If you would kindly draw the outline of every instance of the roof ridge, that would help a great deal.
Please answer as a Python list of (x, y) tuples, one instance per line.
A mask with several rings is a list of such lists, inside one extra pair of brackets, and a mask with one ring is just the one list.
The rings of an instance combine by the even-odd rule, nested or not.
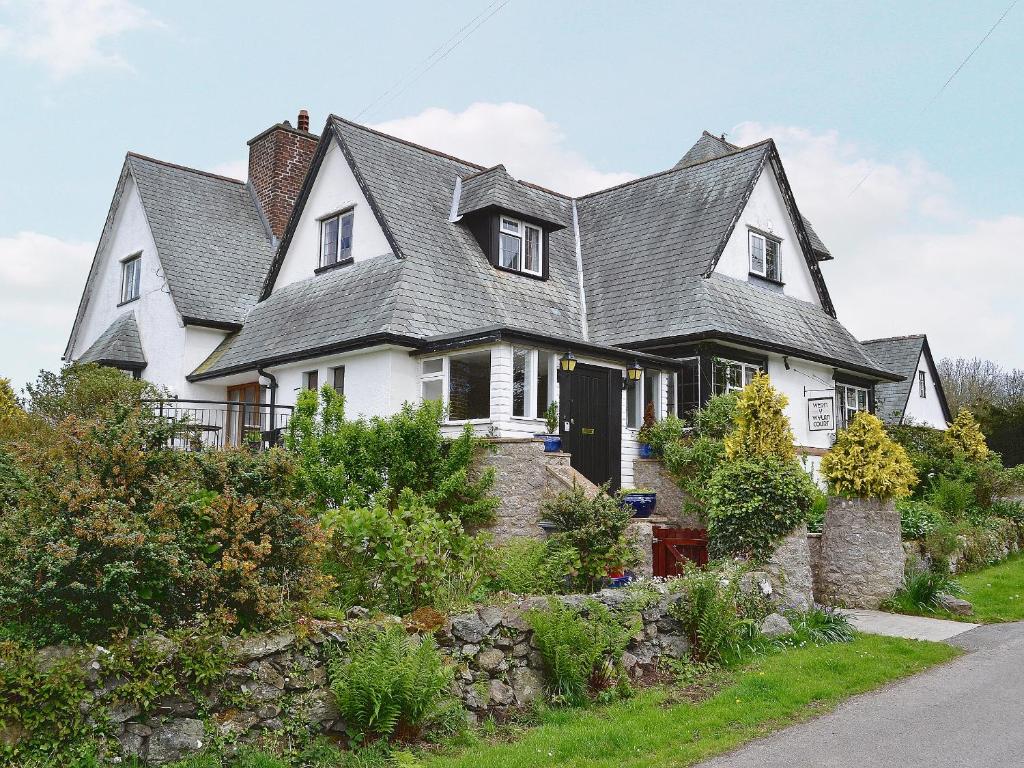
[(344, 124), (361, 129), (379, 136), (387, 138), (431, 154), (476, 168), (481, 171), (488, 169), (480, 164), (419, 144), (410, 140), (399, 137), (351, 120), (342, 117), (331, 112), (329, 119), (338, 121)]
[(746, 151), (767, 145), (773, 142), (773, 138), (766, 139), (714, 158), (710, 158), (684, 167), (674, 167), (653, 173), (615, 185), (583, 195), (576, 199), (582, 200), (640, 182), (677, 172), (687, 171), (699, 166), (731, 157)]
[(925, 334), (906, 334), (908, 335), (894, 336), (863, 340), (859, 343), (864, 344), (896, 341), (909, 340), (922, 340), (927, 338)]
[(187, 172), (194, 173), (237, 184), (246, 185), (247, 181), (241, 180), (204, 170), (187, 166), (156, 158), (133, 151), (126, 152), (126, 157), (140, 159)]
[(738, 149), (745, 148), (740, 145), (734, 144), (730, 142), (724, 138), (724, 134), (720, 136), (713, 134), (705, 129), (703, 130), (703, 134), (730, 147), (734, 149)]

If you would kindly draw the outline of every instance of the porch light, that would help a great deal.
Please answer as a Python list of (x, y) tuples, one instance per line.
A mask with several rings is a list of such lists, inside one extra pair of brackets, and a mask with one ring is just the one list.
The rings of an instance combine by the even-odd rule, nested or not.
[(560, 359), (560, 367), (562, 371), (572, 373), (576, 367), (577, 361), (571, 351), (567, 351)]
[(626, 371), (628, 380), (634, 382), (640, 381), (642, 375), (643, 369), (637, 361), (634, 362)]

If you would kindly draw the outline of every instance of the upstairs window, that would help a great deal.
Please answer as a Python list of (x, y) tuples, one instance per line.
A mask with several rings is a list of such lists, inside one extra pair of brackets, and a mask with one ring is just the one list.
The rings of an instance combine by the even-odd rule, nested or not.
[(543, 243), (542, 229), (515, 219), (500, 216), (500, 224), (498, 265), (506, 269), (536, 275), (542, 275)]
[(777, 282), (781, 281), (780, 258), (781, 242), (775, 239), (754, 231), (748, 231), (749, 243), (750, 273)]
[(141, 254), (137, 254), (127, 259), (122, 262), (122, 272), (121, 303), (123, 304), (138, 299), (140, 295), (141, 265)]
[(919, 387), (919, 394), (920, 398), (927, 398), (927, 388), (926, 375), (924, 371), (918, 371)]
[(352, 262), (352, 244), (353, 210), (338, 213), (321, 220), (321, 243), (320, 268)]

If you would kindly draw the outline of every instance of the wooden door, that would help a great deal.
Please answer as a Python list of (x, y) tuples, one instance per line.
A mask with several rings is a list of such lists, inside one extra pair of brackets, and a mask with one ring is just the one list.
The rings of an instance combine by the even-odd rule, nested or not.
[(228, 413), (224, 439), (227, 446), (240, 446), (246, 444), (252, 434), (261, 435), (260, 412), (260, 386), (258, 382), (227, 387)]
[(619, 488), (621, 467), (621, 371), (578, 363), (574, 372), (560, 372), (560, 431), (564, 451), (571, 453), (571, 466), (597, 485), (610, 483), (612, 490)]

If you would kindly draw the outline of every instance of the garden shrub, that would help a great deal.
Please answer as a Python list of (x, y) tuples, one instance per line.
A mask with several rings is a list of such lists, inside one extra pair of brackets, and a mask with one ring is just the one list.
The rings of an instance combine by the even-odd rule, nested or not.
[(141, 399), (161, 397), (161, 391), (153, 385), (140, 379), (134, 379), (117, 369), (93, 364), (75, 364), (65, 365), (58, 373), (41, 371), (35, 382), (26, 385), (27, 398), (26, 411), (54, 426), (61, 424), (66, 418), (95, 419), (109, 413), (117, 407), (135, 408)]
[(757, 639), (759, 623), (768, 612), (765, 601), (755, 596), (745, 596), (740, 589), (740, 572), (735, 569), (700, 568), (690, 564), (672, 583), (670, 591), (682, 593), (681, 599), (670, 607), (669, 614), (681, 623), (689, 637), (692, 655), (699, 661), (718, 664), (740, 653), (745, 645), (749, 645)]
[(939, 475), (930, 483), (926, 498), (928, 504), (944, 513), (948, 517), (952, 519), (960, 519), (966, 517), (975, 508), (976, 502), (975, 487), (967, 481), (950, 478), (944, 475)]
[(794, 439), (789, 421), (784, 412), (789, 398), (773, 389), (767, 375), (759, 372), (750, 383), (738, 395), (735, 412), (736, 429), (724, 438), (726, 454), (730, 460), (773, 457), (784, 460), (795, 459)]
[(440, 429), (441, 412), (439, 403), (429, 402), (417, 407), (405, 404), (399, 413), (387, 418), (349, 420), (345, 419), (344, 398), (326, 385), (319, 394), (309, 390), (300, 394), (286, 438), (286, 446), (297, 456), (304, 485), (323, 509), (368, 507), (379, 504), (391, 509), (397, 508), (403, 490), (410, 489), (441, 516), (471, 526), (490, 522), (499, 500), (489, 494), (494, 478), (494, 471), (489, 469), (473, 476), (474, 462), (482, 446), (469, 425), (457, 439), (444, 438)]
[(983, 461), (989, 456), (989, 450), (984, 435), (970, 410), (966, 408), (961, 408), (953, 422), (945, 432), (945, 438), (949, 444), (963, 452), (970, 459), (976, 461)]
[(18, 416), (22, 411), (20, 403), (14, 391), (8, 378), (0, 377), (0, 421)]
[(788, 610), (783, 613), (789, 621), (794, 633), (786, 642), (798, 647), (808, 643), (815, 644), (841, 643), (852, 642), (855, 638), (854, 628), (848, 616), (832, 608), (814, 605), (803, 611)]
[(602, 491), (590, 498), (582, 487), (576, 486), (572, 489), (544, 502), (542, 506), (543, 518), (554, 525), (555, 532), (548, 541), (552, 550), (570, 550), (576, 553), (578, 568), (574, 576), (575, 587), (592, 592), (610, 570), (633, 566), (637, 561), (637, 554), (625, 532), (632, 518), (632, 509)]
[(494, 591), (506, 591), (521, 595), (551, 594), (561, 592), (565, 587), (566, 577), (577, 571), (579, 556), (575, 551), (550, 545), (543, 541), (517, 537), (493, 549), (488, 559), (488, 565), (491, 573), (489, 587)]
[(366, 507), (329, 510), (323, 517), (323, 524), (331, 539), (326, 567), (336, 576), (339, 600), (343, 608), (357, 604), (401, 614), (434, 602), (447, 583), (454, 579), (469, 584), (469, 592), (483, 580), (482, 563), (485, 544), (481, 539), (468, 535), (458, 520), (442, 516), (407, 489), (400, 497), (396, 508), (390, 509), (381, 504)]
[(624, 681), (621, 659), (631, 637), (643, 628), (636, 616), (626, 624), (620, 623), (605, 606), (593, 600), (586, 601), (580, 609), (571, 608), (551, 598), (546, 609), (534, 609), (526, 613), (526, 620), (534, 631), (533, 640), (543, 657), (545, 673), (554, 703), (577, 705), (585, 703), (590, 693), (607, 689)]
[(396, 737), (405, 740), (418, 736), (423, 728), (441, 709), (454, 675), (454, 669), (446, 664), (432, 636), (428, 635), (418, 638), (409, 637), (400, 626), (390, 625), (385, 627), (367, 626), (355, 630), (348, 639), (347, 650), (329, 664), (329, 681), (350, 735), (356, 743), (381, 738)]
[(907, 540), (922, 540), (932, 531), (944, 523), (945, 519), (940, 511), (926, 502), (905, 499), (897, 502), (895, 507), (901, 516), (901, 523), (902, 539)]
[(734, 431), (736, 427), (736, 413), (738, 405), (738, 396), (735, 392), (713, 396), (703, 407), (694, 412), (692, 419), (694, 429), (697, 434), (708, 438), (722, 440)]
[(714, 557), (742, 555), (759, 561), (770, 557), (780, 540), (805, 520), (818, 493), (813, 481), (798, 463), (770, 456), (731, 461), (721, 464), (712, 477), (708, 490), (709, 503), (707, 517), (710, 554)]
[(816, 493), (813, 498), (806, 520), (808, 532), (813, 533), (821, 533), (823, 529), (824, 519), (828, 504), (828, 496), (815, 486)]
[(873, 498), (885, 500), (903, 498), (910, 495), (917, 482), (917, 476), (904, 448), (895, 442), (886, 434), (882, 422), (872, 414), (860, 411), (853, 418), (848, 428), (839, 431), (834, 446), (822, 459), (820, 468), (833, 494), (846, 497)]

